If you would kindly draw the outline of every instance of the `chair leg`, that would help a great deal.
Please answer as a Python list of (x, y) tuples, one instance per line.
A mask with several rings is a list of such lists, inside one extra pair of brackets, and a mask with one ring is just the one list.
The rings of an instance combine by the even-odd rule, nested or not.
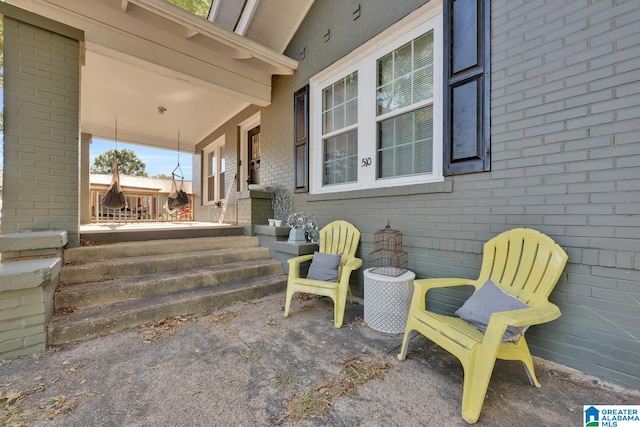
[(343, 298), (334, 298), (334, 322), (335, 328), (341, 328), (343, 323), (346, 303), (346, 294)]
[(467, 364), (463, 364), (464, 372), (464, 381), (462, 403), (462, 418), (472, 425), (478, 421), (492, 374), (495, 361), (495, 355), (486, 354), (480, 349), (474, 349)]
[(292, 298), (295, 292), (295, 289), (291, 286), (287, 286), (286, 294), (285, 303), (284, 317), (288, 317), (292, 300)]
[(410, 334), (414, 329), (411, 323), (412, 323), (411, 318), (409, 318), (406, 325), (404, 334), (400, 353), (397, 356), (398, 360), (403, 361), (406, 357), (408, 349), (408, 343)]
[(519, 358), (523, 365), (526, 373), (531, 384), (538, 388), (542, 387), (536, 376), (532, 358), (527, 344), (523, 336), (518, 342), (517, 346), (519, 353)]

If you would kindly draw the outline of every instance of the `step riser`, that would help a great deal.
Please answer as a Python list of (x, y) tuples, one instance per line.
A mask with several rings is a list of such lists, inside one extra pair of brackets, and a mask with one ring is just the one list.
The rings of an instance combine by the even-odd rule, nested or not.
[(235, 290), (184, 301), (176, 301), (170, 304), (147, 307), (134, 312), (112, 316), (106, 315), (66, 325), (53, 325), (48, 331), (48, 345), (58, 345), (66, 343), (91, 339), (111, 333), (128, 329), (150, 323), (156, 322), (170, 317), (209, 310), (219, 309), (237, 302), (255, 299), (284, 290), (286, 286), (286, 280), (284, 279), (271, 284)]
[(120, 258), (188, 252), (217, 250), (222, 249), (258, 247), (258, 237), (242, 236), (234, 236), (232, 237), (198, 238), (183, 240), (161, 240), (142, 242), (130, 242), (113, 245), (105, 245), (74, 248), (65, 250), (64, 259), (65, 264), (79, 264), (104, 260)]
[(155, 259), (144, 262), (130, 262), (124, 261), (113, 263), (90, 264), (74, 266), (68, 266), (62, 269), (60, 276), (60, 282), (66, 284), (72, 284), (105, 281), (125, 277), (129, 277), (176, 270), (190, 269), (236, 262), (247, 262), (269, 258), (269, 251), (265, 248), (244, 248), (230, 251), (219, 251), (212, 253), (206, 252), (186, 257), (176, 257), (167, 255), (164, 259)]
[(83, 230), (80, 235), (81, 239), (94, 242), (103, 243), (116, 243), (140, 241), (149, 241), (171, 239), (189, 239), (207, 237), (212, 238), (216, 238), (228, 236), (242, 236), (244, 233), (244, 226), (228, 226), (202, 227), (196, 226), (192, 228), (183, 228), (188, 223), (183, 223), (183, 227), (174, 227), (169, 224), (166, 228), (156, 229), (149, 229), (118, 231), (100, 232)]
[(186, 272), (182, 275), (171, 275), (173, 276), (147, 279), (143, 278), (136, 282), (132, 282), (128, 285), (113, 287), (99, 282), (94, 284), (91, 289), (80, 292), (60, 292), (55, 295), (55, 308), (72, 307), (79, 308), (99, 304), (103, 304), (126, 299), (136, 298), (173, 292), (207, 286), (212, 286), (233, 281), (278, 274), (282, 272), (281, 265), (276, 262), (270, 261), (266, 263), (261, 262), (253, 265), (234, 266), (220, 270)]
[(48, 345), (56, 345), (85, 340), (180, 315), (185, 315), (223, 307), (239, 301), (246, 301), (284, 290), (286, 286), (286, 278), (282, 273), (282, 264), (270, 258), (269, 248), (259, 247), (257, 237), (236, 236), (232, 237), (196, 238), (181, 240), (158, 240), (143, 242), (130, 242), (69, 249), (65, 251), (65, 263), (60, 275), (61, 288), (54, 294), (55, 309), (63, 309), (53, 316), (48, 326)]

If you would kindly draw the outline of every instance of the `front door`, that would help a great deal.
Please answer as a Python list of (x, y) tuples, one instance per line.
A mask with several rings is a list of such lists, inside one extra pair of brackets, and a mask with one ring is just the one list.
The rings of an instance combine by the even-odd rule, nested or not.
[(259, 167), (260, 169), (260, 127), (259, 125), (248, 131), (248, 175), (247, 184), (260, 184)]

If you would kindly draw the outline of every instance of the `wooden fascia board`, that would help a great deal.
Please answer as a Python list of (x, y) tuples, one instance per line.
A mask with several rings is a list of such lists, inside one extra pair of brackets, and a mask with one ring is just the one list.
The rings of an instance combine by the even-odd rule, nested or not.
[(212, 39), (223, 43), (240, 51), (244, 51), (251, 57), (264, 62), (276, 70), (276, 74), (292, 74), (298, 68), (298, 62), (284, 55), (278, 53), (260, 44), (219, 26), (213, 25), (205, 19), (194, 16), (192, 13), (186, 11), (163, 0), (129, 0), (130, 3), (143, 7), (157, 14), (180, 24)]

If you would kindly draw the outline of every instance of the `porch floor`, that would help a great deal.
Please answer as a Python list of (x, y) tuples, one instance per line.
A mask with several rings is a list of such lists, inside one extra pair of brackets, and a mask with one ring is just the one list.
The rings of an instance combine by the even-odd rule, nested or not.
[(244, 226), (239, 225), (192, 221), (184, 222), (133, 222), (129, 223), (123, 222), (84, 224), (80, 226), (80, 236), (81, 240), (98, 243), (122, 242), (129, 241), (152, 240), (176, 238), (224, 236), (235, 235), (242, 235), (244, 231)]
[[(283, 292), (196, 316), (183, 316), (164, 323), (117, 333), (39, 354), (0, 362), (0, 394), (24, 389), (24, 399), (16, 410), (24, 412), (24, 424), (43, 425), (45, 416), (52, 418), (45, 425), (84, 426), (132, 425), (149, 426), (192, 425), (275, 426), (379, 426), (430, 425), (467, 426), (460, 416), (462, 389), (462, 369), (457, 359), (419, 335), (411, 340), (407, 359), (400, 363), (396, 358), (403, 334), (385, 334), (369, 328), (363, 321), (363, 304), (348, 304), (343, 328), (333, 327), (333, 304), (329, 298), (294, 298), (290, 317), (282, 318)], [(636, 405), (640, 400), (640, 392), (614, 386), (559, 365), (535, 359), (536, 372), (542, 384), (540, 389), (531, 386), (520, 362), (497, 361), (478, 426), (546, 425), (583, 425), (583, 405)], [(362, 373), (373, 372), (386, 364), (389, 370), (385, 374), (359, 385), (349, 394), (339, 388), (338, 375), (348, 360), (363, 360)], [(56, 402), (55, 411), (48, 408), (43, 402)]]

